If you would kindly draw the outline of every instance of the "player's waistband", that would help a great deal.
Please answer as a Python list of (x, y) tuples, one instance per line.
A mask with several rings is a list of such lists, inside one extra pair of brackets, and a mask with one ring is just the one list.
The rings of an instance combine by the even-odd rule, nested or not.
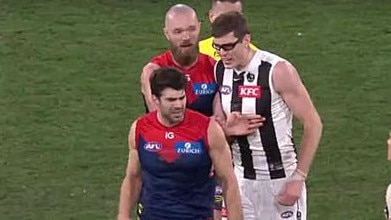
[(234, 166), (235, 175), (240, 178), (248, 179), (261, 180), (267, 181), (268, 180), (282, 179), (285, 178), (292, 176), (296, 168), (297, 164), (296, 163), (292, 164), (288, 165), (290, 166), (285, 166), (281, 172), (279, 172), (284, 174), (285, 175), (273, 176), (269, 170), (255, 170), (255, 178), (254, 176), (248, 177), (246, 177), (245, 173), (245, 169), (243, 166), (237, 165)]

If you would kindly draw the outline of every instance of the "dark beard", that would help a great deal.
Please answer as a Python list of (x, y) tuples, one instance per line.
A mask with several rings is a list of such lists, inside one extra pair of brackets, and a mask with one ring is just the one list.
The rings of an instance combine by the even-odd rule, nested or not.
[(197, 44), (190, 53), (185, 54), (181, 52), (181, 49), (172, 45), (171, 44), (171, 49), (174, 60), (181, 66), (184, 67), (186, 67), (192, 64), (196, 61), (198, 56), (199, 50), (198, 44)]

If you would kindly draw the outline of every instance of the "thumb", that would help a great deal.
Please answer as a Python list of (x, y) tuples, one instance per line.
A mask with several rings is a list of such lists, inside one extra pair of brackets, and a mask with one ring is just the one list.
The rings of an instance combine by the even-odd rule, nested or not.
[(233, 114), (231, 115), (237, 116), (241, 115), (241, 113), (237, 111), (234, 111), (230, 113)]

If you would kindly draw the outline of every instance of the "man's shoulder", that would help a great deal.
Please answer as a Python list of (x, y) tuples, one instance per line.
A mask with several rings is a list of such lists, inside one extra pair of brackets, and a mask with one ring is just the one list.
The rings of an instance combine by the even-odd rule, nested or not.
[(190, 109), (186, 109), (186, 119), (188, 119), (188, 122), (193, 122), (198, 124), (201, 123), (209, 123), (210, 118), (204, 115), (199, 112)]
[(137, 125), (148, 124), (154, 123), (157, 122), (156, 119), (156, 113), (157, 115), (156, 109), (155, 111), (149, 112), (141, 116), (136, 119), (137, 123)]
[(198, 62), (195, 64), (202, 67), (202, 68), (206, 68), (208, 69), (211, 68), (212, 70), (216, 62), (216, 60), (212, 57), (208, 55), (201, 53), (199, 53), (198, 58)]
[(150, 62), (156, 64), (160, 66), (165, 65), (166, 65), (171, 62), (172, 59), (171, 52), (172, 51), (168, 50), (163, 53), (157, 55), (151, 58)]
[(274, 65), (281, 61), (285, 61), (285, 59), (276, 54), (272, 52), (258, 49), (256, 53), (257, 59), (258, 61), (267, 62), (273, 65)]

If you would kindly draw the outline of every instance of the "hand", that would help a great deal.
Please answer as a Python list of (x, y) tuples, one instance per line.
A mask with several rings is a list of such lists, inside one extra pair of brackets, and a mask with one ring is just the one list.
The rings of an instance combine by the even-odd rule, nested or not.
[(214, 120), (221, 126), (223, 126), (225, 123), (225, 118), (221, 117), (217, 115), (212, 115), (214, 116), (209, 117)]
[(227, 136), (236, 136), (249, 135), (255, 132), (259, 127), (263, 126), (263, 124), (265, 120), (265, 118), (260, 115), (252, 114), (242, 114), (238, 112), (231, 112), (233, 113), (227, 115), (227, 119), (225, 123), (225, 131)]
[(300, 197), (302, 192), (304, 180), (296, 179), (292, 179), (287, 182), (283, 191), (278, 195), (276, 197), (277, 202), (282, 205), (287, 206), (291, 206), (295, 204), (296, 202)]

